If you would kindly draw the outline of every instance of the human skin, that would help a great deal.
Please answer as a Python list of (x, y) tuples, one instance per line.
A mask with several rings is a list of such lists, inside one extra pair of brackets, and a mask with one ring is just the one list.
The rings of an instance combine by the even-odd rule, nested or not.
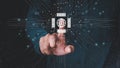
[[(40, 49), (42, 53), (42, 54), (51, 55), (55, 55), (59, 56), (64, 55), (70, 53), (74, 51), (74, 46), (72, 45), (67, 45), (66, 46), (65, 37), (64, 33), (54, 33), (52, 34), (48, 34), (45, 36), (41, 38), (40, 37), (40, 42), (39, 43)], [(63, 25), (58, 25), (59, 29), (64, 29), (64, 25), (62, 24)], [(65, 23), (62, 21), (60, 22), (58, 23)]]
[(39, 45), (41, 53), (45, 55), (54, 55), (58, 56), (65, 55), (74, 51), (74, 46), (72, 45), (66, 45), (65, 39), (65, 35), (61, 33), (55, 33), (51, 34), (48, 34), (40, 38)]
[[(70, 53), (74, 51), (74, 46), (72, 45), (66, 45), (65, 38), (65, 37), (64, 33), (55, 33), (51, 34), (48, 34), (45, 36), (41, 38), (40, 37), (40, 42), (39, 43), (40, 49), (42, 53), (42, 54), (51, 55), (55, 55), (59, 56), (64, 55)], [(64, 19), (60, 19), (58, 23), (59, 25), (58, 24), (59, 29), (57, 30), (62, 29), (60, 30), (64, 29), (65, 25), (63, 24), (65, 24)]]

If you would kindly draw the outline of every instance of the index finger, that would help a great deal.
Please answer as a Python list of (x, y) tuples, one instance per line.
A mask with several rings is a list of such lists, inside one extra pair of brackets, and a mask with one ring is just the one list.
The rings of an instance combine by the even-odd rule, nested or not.
[(53, 47), (51, 48), (55, 47), (56, 43), (57, 36), (56, 33), (53, 33), (53, 34), (49, 36), (49, 41), (50, 47)]

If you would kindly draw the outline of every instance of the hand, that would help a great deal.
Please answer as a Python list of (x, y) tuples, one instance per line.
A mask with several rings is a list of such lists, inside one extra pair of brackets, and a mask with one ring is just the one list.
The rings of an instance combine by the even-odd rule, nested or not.
[(48, 34), (45, 36), (40, 38), (39, 44), (40, 48), (40, 52), (41, 50), (42, 54), (49, 55), (55, 55), (59, 56), (64, 55), (70, 53), (74, 51), (74, 46), (72, 45), (66, 45), (65, 39), (65, 35), (61, 33), (56, 34), (58, 33), (54, 33), (52, 34)]

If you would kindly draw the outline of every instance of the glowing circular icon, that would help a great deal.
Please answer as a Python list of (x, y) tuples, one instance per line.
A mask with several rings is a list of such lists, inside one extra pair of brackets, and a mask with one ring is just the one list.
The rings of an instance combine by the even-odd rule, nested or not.
[(64, 28), (66, 24), (66, 20), (63, 18), (59, 18), (57, 21), (57, 26), (60, 28)]

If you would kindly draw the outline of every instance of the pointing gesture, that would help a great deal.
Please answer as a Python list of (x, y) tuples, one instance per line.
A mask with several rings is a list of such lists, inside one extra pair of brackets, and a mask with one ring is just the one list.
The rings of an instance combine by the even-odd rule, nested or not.
[(71, 45), (66, 45), (65, 38), (64, 34), (60, 34), (54, 33), (52, 34), (48, 34), (45, 36), (41, 38), (40, 39), (39, 43), (40, 49), (42, 53), (42, 54), (51, 55), (58, 55), (56, 56), (64, 55), (70, 53), (74, 51), (74, 47)]
[(41, 52), (43, 53), (41, 54), (50, 55), (55, 55), (59, 56), (64, 55), (70, 53), (74, 51), (74, 46), (72, 45), (66, 45), (65, 37), (64, 33), (66, 32), (63, 25), (61, 23), (63, 22), (60, 22), (58, 31), (57, 32), (59, 33), (48, 34), (45, 36), (40, 38), (39, 44)]

